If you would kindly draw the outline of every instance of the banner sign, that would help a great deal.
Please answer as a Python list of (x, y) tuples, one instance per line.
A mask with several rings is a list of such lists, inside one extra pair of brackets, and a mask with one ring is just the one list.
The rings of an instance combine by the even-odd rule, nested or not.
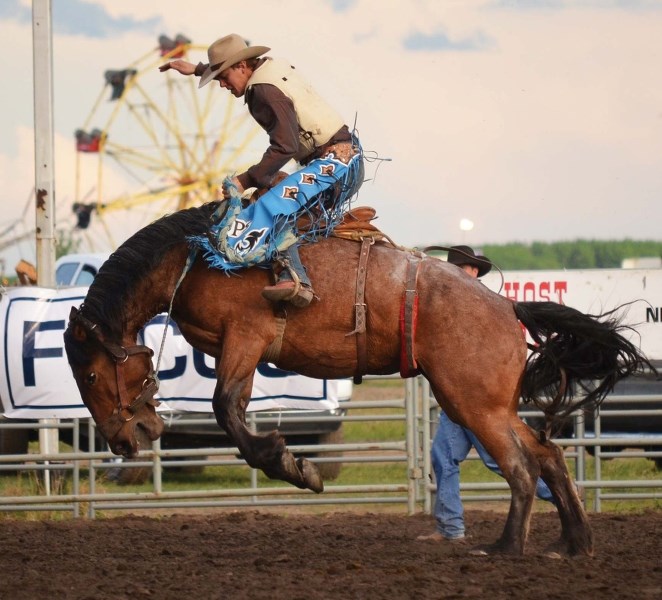
[(643, 351), (650, 360), (662, 361), (662, 269), (592, 269), (564, 271), (560, 270), (546, 271), (503, 271), (503, 279), (498, 271), (494, 270), (481, 279), (486, 286), (514, 301), (551, 301), (573, 307), (584, 313), (598, 315), (625, 305), (614, 317), (622, 317), (622, 323), (631, 326), (632, 330), (623, 330), (622, 334)]
[[(65, 355), (62, 335), (66, 327), (71, 306), (79, 306), (88, 291), (86, 287), (58, 289), (21, 287), (8, 289), (0, 299), (0, 363), (2, 370), (0, 381), (0, 399), (4, 415), (13, 418), (69, 418), (90, 416), (81, 400)], [(487, 287), (515, 301), (552, 301), (571, 306), (585, 313), (597, 315), (632, 302), (620, 312), (623, 322), (634, 329), (622, 332), (652, 360), (662, 361), (662, 269), (593, 269), (566, 271), (505, 271), (503, 278), (494, 270), (481, 280)], [(212, 412), (211, 401), (216, 382), (212, 358), (194, 349), (184, 340), (175, 323), (170, 322), (159, 369), (161, 410)], [(271, 365), (260, 365), (256, 374), (249, 411), (287, 409), (335, 409), (339, 400), (351, 398), (351, 380), (316, 380), (278, 369)], [(155, 351), (154, 362), (161, 344), (166, 315), (157, 315), (142, 331), (143, 342)]]
[[(87, 293), (87, 287), (56, 289), (33, 287), (18, 287), (6, 290), (0, 299), (0, 363), (2, 370), (0, 381), (0, 398), (3, 414), (10, 418), (85, 418), (91, 416), (83, 404), (66, 358), (63, 337), (71, 307), (80, 305)], [(213, 359), (191, 347), (184, 339), (175, 323), (170, 321), (158, 374), (161, 382), (158, 397), (162, 402), (159, 411), (178, 410), (212, 413), (211, 400), (216, 384)], [(256, 374), (248, 411), (287, 409), (306, 409), (331, 410), (338, 407), (339, 400), (350, 399), (352, 389), (352, 380), (317, 380), (281, 370), (272, 365), (260, 364)], [(155, 366), (163, 335), (166, 315), (158, 315), (144, 327), (139, 342), (153, 348)]]

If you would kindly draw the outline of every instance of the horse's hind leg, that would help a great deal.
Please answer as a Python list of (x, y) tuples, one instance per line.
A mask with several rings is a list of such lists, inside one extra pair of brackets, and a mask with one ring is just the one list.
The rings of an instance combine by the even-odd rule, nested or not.
[(531, 515), (539, 469), (534, 456), (524, 450), (514, 435), (506, 428), (497, 428), (505, 433), (501, 440), (495, 445), (493, 435), (481, 440), (500, 467), (504, 477), (507, 481), (511, 490), (511, 502), (505, 526), (501, 536), (490, 549), (498, 552), (523, 555), (529, 530)]
[(593, 536), (587, 517), (573, 481), (571, 477), (561, 448), (549, 441), (541, 443), (528, 426), (518, 418), (512, 420), (512, 431), (526, 450), (537, 462), (536, 469), (551, 491), (561, 520), (562, 530), (560, 542), (551, 548), (567, 555), (593, 555)]
[(512, 428), (511, 419), (506, 411), (489, 412), (485, 410), (486, 402), (479, 406), (477, 410), (463, 410), (471, 405), (472, 396), (463, 396), (464, 392), (455, 390), (453, 402), (443, 402), (444, 397), (440, 389), (431, 382), (436, 399), (442, 399), (442, 405), (448, 409), (450, 417), (472, 430), (498, 465), (511, 490), (511, 503), (505, 526), (501, 536), (495, 543), (481, 548), (488, 553), (497, 553), (523, 555), (525, 547), (538, 476), (540, 469), (536, 456), (521, 443)]
[(218, 423), (228, 434), (237, 446), (246, 462), (252, 467), (261, 469), (268, 477), (286, 481), (302, 489), (310, 489), (318, 493), (323, 492), (323, 480), (316, 465), (304, 458), (296, 459), (287, 448), (284, 438), (276, 431), (263, 435), (258, 435), (251, 432), (246, 425), (245, 413), (251, 396), (253, 376), (239, 380), (233, 378), (219, 379), (213, 396), (213, 409)]
[(541, 475), (553, 494), (561, 523), (562, 530), (559, 550), (571, 556), (578, 555), (593, 556), (593, 537), (591, 528), (576, 487), (571, 477), (561, 448), (552, 442), (548, 441), (543, 444), (535, 440), (538, 446), (536, 449), (541, 467)]
[(534, 489), (540, 474), (552, 493), (561, 520), (562, 530), (560, 543), (552, 548), (570, 556), (579, 555), (593, 556), (593, 540), (591, 528), (560, 448), (551, 442), (541, 443), (526, 424), (514, 414), (503, 430), (508, 432), (508, 436), (514, 443), (497, 442), (493, 432), (482, 440), (488, 450), (500, 466), (511, 487), (512, 495), (511, 506), (507, 522), (502, 536), (495, 546), (495, 549), (515, 550), (519, 548), (522, 534), (521, 524), (525, 523), (527, 531), (529, 522)]

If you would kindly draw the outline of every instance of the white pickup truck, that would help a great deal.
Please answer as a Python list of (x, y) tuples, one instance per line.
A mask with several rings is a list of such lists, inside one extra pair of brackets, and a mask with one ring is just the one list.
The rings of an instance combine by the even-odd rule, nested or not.
[(56, 287), (77, 286), (89, 286), (93, 281), (97, 274), (100, 267), (108, 259), (108, 254), (71, 254), (60, 257), (56, 262)]

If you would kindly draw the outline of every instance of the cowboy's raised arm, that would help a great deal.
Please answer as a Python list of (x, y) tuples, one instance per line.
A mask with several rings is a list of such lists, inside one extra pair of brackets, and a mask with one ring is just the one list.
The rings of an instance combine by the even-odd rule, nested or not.
[(175, 70), (184, 75), (190, 76), (191, 75), (201, 76), (204, 72), (208, 65), (201, 62), (196, 65), (180, 58), (166, 63), (160, 66), (159, 67), (159, 71), (164, 72), (170, 69)]

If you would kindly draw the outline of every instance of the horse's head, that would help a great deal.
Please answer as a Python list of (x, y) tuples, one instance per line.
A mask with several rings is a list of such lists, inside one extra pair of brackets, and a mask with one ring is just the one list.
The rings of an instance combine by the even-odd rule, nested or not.
[(158, 389), (158, 380), (153, 370), (151, 358), (153, 354), (151, 349), (142, 345), (125, 346), (105, 338), (99, 327), (84, 316), (81, 310), (72, 307), (69, 323), (64, 335), (65, 345), (69, 363), (84, 403), (94, 419), (99, 430), (115, 454), (133, 458), (139, 451), (139, 438), (154, 440), (160, 436), (163, 430), (163, 422), (154, 409), (159, 403), (153, 398)]

